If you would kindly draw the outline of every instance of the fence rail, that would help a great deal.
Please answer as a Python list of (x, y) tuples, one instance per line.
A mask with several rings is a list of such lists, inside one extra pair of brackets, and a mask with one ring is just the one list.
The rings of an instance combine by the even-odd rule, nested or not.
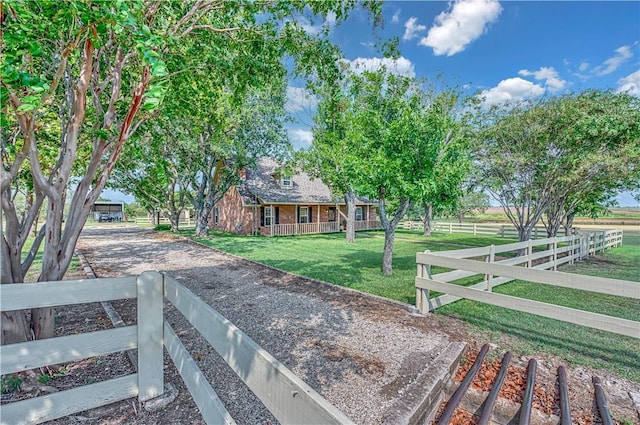
[(39, 423), (136, 396), (143, 402), (162, 394), (164, 390), (163, 345), (167, 350), (206, 422), (210, 424), (236, 424), (208, 381), (163, 315), (163, 303), (165, 298), (173, 304), (207, 340), (243, 381), (258, 397), (280, 423), (352, 424), (352, 421), (235, 326), (172, 277), (155, 272), (145, 272), (137, 277), (115, 278), (22, 284), (3, 284), (0, 305), (2, 311), (39, 307), (47, 307), (137, 297), (137, 324), (129, 326), (81, 334), (0, 346), (0, 374), (5, 375), (48, 365), (108, 354), (138, 348), (137, 373), (48, 395), (2, 405), (0, 424)]
[[(417, 253), (416, 307), (424, 313), (463, 298), (577, 324), (633, 337), (640, 338), (640, 322), (604, 315), (516, 297), (493, 293), (492, 288), (516, 279), (537, 283), (626, 297), (640, 299), (640, 283), (636, 282), (565, 273), (556, 271), (558, 265), (579, 260), (613, 246), (621, 245), (622, 230), (614, 230), (581, 235), (576, 235), (479, 248), (437, 252)], [(465, 287), (451, 282), (476, 275), (481, 282)], [(431, 266), (438, 266), (453, 270), (431, 275)], [(442, 292), (444, 295), (430, 299), (429, 294), (431, 290)], [(503, 255), (496, 261), (496, 254), (515, 253), (514, 257)]]
[[(150, 224), (148, 225), (156, 224), (157, 219), (149, 217), (135, 217), (134, 220), (135, 224)], [(191, 218), (182, 218), (178, 220), (178, 225), (187, 226), (195, 225), (195, 220)], [(159, 224), (171, 224), (170, 220), (165, 217), (160, 217)]]
[[(518, 232), (513, 225), (509, 224), (475, 223), (434, 222), (431, 225), (432, 231), (448, 233), (458, 233), (478, 235), (484, 235), (513, 238), (518, 238)], [(409, 230), (423, 230), (424, 226), (423, 222), (417, 221), (403, 221), (400, 226), (404, 229)], [(531, 239), (547, 238), (547, 233), (545, 228), (541, 226), (537, 226), (532, 229), (531, 235)]]

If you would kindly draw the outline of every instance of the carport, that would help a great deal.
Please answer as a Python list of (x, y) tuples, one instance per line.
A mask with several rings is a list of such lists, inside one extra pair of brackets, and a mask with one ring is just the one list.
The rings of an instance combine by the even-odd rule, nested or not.
[(95, 202), (92, 208), (92, 214), (95, 221), (102, 222), (112, 222), (116, 221), (118, 222), (123, 221), (125, 217), (124, 212), (124, 202), (99, 201)]

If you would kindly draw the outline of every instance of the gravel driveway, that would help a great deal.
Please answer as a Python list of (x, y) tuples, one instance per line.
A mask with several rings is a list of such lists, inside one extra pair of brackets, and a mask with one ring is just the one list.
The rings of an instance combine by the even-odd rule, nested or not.
[[(84, 229), (78, 247), (89, 261), (98, 277), (135, 275), (147, 270), (158, 270), (170, 274), (222, 314), (354, 421), (361, 424), (382, 423), (393, 403), (410, 389), (411, 385), (429, 363), (444, 351), (453, 337), (438, 329), (437, 318), (416, 315), (407, 307), (285, 273), (200, 246), (191, 242), (136, 227), (103, 226)], [(165, 313), (185, 345), (206, 375), (233, 418), (240, 424), (271, 424), (277, 422), (260, 402), (206, 342), (172, 306), (166, 306)], [(140, 412), (131, 401), (118, 411), (110, 411), (111, 423), (204, 423), (169, 358), (165, 355), (166, 381), (177, 387), (180, 396), (160, 413)], [(127, 322), (135, 318), (135, 307), (129, 302), (115, 302), (115, 306)]]

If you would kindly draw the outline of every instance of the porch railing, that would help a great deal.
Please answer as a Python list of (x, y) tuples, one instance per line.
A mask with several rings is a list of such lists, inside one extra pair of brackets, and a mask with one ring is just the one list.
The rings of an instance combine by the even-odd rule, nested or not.
[[(340, 231), (341, 227), (338, 221), (331, 222), (286, 224), (279, 224), (270, 226), (270, 236), (286, 236), (307, 234), (335, 233)], [(380, 222), (373, 220), (368, 221), (355, 221), (355, 231), (370, 230), (375, 230), (381, 228)]]

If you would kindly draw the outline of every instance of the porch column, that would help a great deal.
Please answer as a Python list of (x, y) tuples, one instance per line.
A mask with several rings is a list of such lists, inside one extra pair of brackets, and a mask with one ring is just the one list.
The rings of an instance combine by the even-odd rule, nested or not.
[(321, 214), (321, 207), (319, 203), (317, 206), (317, 233), (322, 233), (321, 228), (321, 222), (320, 218)]
[(275, 210), (273, 204), (270, 204), (271, 212), (270, 226), (270, 230), (271, 236), (275, 236), (273, 234), (273, 227), (275, 219)]

